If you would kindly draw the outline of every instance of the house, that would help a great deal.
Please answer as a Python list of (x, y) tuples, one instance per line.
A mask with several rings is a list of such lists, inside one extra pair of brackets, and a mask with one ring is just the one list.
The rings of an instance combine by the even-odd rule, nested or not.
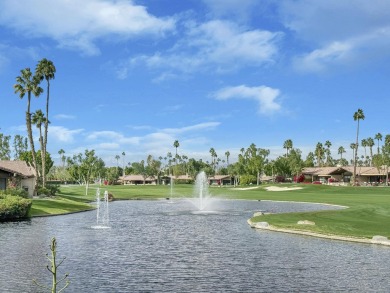
[(156, 185), (157, 183), (157, 179), (153, 177), (145, 177), (142, 175), (126, 175), (124, 176), (120, 176), (119, 178), (119, 182), (121, 182), (125, 185), (149, 185)]
[(228, 175), (216, 175), (208, 178), (209, 182), (210, 187), (211, 186), (215, 185), (219, 186), (224, 185), (232, 185), (234, 181), (234, 179), (232, 176)]
[[(302, 169), (302, 173), (305, 177), (305, 180), (314, 182), (317, 181), (323, 183), (338, 184), (349, 183), (353, 174), (354, 170), (354, 166), (339, 166), (335, 167), (310, 167)], [(390, 169), (383, 165), (381, 168), (361, 166), (356, 166), (356, 180), (358, 184), (363, 185), (376, 185), (380, 183), (385, 182), (390, 170)]]
[(34, 189), (36, 181), (36, 177), (35, 173), (34, 168), (30, 166), (24, 161), (12, 161), (0, 160), (0, 190), (5, 190), (11, 186), (25, 189), (28, 193), (29, 197), (32, 197), (34, 194)]

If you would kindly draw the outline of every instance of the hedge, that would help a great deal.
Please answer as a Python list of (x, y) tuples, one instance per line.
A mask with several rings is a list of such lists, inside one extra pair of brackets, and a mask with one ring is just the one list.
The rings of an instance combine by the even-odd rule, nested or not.
[(32, 204), (32, 200), (24, 198), (18, 196), (6, 195), (2, 194), (4, 195), (0, 195), (0, 221), (4, 221), (20, 219), (27, 218)]

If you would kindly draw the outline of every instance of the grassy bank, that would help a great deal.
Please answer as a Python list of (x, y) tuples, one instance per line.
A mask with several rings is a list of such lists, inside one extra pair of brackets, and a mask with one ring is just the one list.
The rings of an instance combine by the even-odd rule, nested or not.
[[(344, 210), (264, 215), (259, 217), (252, 218), (252, 221), (265, 221), (276, 227), (310, 231), (325, 234), (370, 238), (375, 235), (390, 237), (390, 188), (382, 187), (342, 187), (319, 185), (282, 185), (287, 188), (297, 186), (303, 188), (298, 190), (272, 191), (267, 191), (264, 185), (256, 189), (226, 188), (211, 187), (210, 192), (213, 196), (225, 198), (284, 201), (311, 202), (341, 205), (350, 207)], [(31, 216), (67, 213), (94, 208), (88, 203), (94, 200), (97, 186), (91, 186), (87, 195), (85, 195), (85, 188), (81, 186), (63, 186), (56, 199), (34, 199)], [(101, 195), (106, 190), (113, 194), (115, 198), (120, 200), (135, 199), (154, 199), (170, 197), (190, 197), (193, 193), (193, 185), (175, 185), (172, 191), (169, 186), (105, 186), (101, 187)], [(307, 220), (315, 222), (316, 226), (304, 226), (295, 224), (300, 220)]]

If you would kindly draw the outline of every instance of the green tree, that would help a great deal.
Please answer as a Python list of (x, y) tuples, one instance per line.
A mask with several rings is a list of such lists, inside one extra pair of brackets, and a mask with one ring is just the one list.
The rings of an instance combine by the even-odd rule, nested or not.
[(86, 149), (84, 154), (80, 153), (76, 155), (73, 155), (73, 158), (68, 158), (68, 172), (72, 175), (73, 179), (77, 181), (81, 184), (84, 184), (86, 188), (86, 192), (85, 195), (88, 195), (88, 191), (90, 182), (93, 177), (98, 169), (100, 160), (95, 154), (95, 151)]
[(14, 159), (17, 160), (19, 159), (21, 154), (28, 151), (28, 143), (27, 138), (24, 137), (20, 135), (15, 135), (14, 138), (13, 142), (14, 152)]
[[(31, 104), (31, 94), (38, 98), (43, 91), (41, 87), (39, 87), (39, 78), (33, 75), (29, 67), (21, 70), (21, 75), (16, 77), (16, 82), (17, 82), (14, 86), (15, 93), (19, 93), (19, 98), (23, 99), (23, 98), (27, 93), (27, 101), (26, 122), (27, 130), (30, 147), (32, 152), (33, 158), (32, 164), (36, 173), (37, 160), (35, 156), (36, 153), (34, 143), (32, 129), (31, 114), (30, 110)], [(36, 193), (37, 185), (37, 180), (34, 189), (34, 194)], [(37, 178), (38, 176), (37, 172), (36, 174)]]
[(358, 138), (359, 134), (359, 130), (360, 120), (364, 120), (366, 118), (362, 109), (358, 109), (357, 112), (354, 113), (353, 117), (354, 121), (357, 121), (356, 141), (356, 146), (354, 154), (354, 160), (353, 179), (353, 185), (357, 184), (356, 183), (356, 174), (357, 160), (358, 146), (359, 140)]
[(11, 152), (10, 145), (9, 141), (10, 143), (11, 136), (7, 135), (5, 135), (2, 133), (0, 133), (0, 160), (10, 160)]

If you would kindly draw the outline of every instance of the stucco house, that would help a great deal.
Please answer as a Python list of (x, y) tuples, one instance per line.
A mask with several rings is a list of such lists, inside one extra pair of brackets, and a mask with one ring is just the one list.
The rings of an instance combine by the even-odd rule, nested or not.
[[(314, 182), (314, 181), (318, 181), (322, 183), (337, 184), (349, 183), (353, 174), (354, 166), (340, 166), (336, 167), (310, 167), (302, 169), (302, 174), (304, 175), (306, 180)], [(386, 166), (380, 167), (382, 168), (357, 166), (356, 169), (356, 182), (361, 185), (374, 185), (385, 182), (387, 177), (390, 172), (390, 168), (386, 168)]]
[(234, 179), (232, 176), (228, 175), (216, 175), (208, 178), (209, 182), (209, 185), (212, 186), (233, 185), (234, 181)]
[(0, 190), (5, 190), (11, 186), (25, 189), (31, 198), (34, 194), (34, 188), (36, 181), (35, 170), (24, 161), (14, 161), (0, 160)]
[(157, 179), (152, 177), (145, 177), (141, 175), (126, 175), (124, 176), (120, 176), (119, 178), (119, 182), (123, 183), (125, 185), (145, 185), (156, 185), (157, 183)]

